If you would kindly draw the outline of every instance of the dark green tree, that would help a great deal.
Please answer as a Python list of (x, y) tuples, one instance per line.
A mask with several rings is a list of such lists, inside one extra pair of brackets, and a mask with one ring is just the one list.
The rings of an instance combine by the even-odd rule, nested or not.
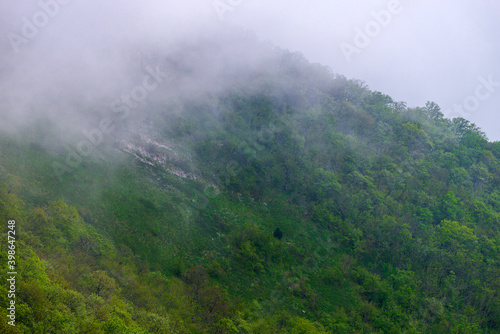
[(278, 239), (281, 240), (283, 236), (283, 232), (281, 231), (279, 227), (278, 226), (274, 232), (273, 231), (273, 236)]

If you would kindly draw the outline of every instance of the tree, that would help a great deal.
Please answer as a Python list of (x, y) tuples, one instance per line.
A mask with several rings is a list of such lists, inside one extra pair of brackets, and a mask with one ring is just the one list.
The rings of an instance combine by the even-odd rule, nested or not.
[(106, 272), (102, 270), (97, 270), (88, 275), (84, 275), (84, 283), (86, 290), (90, 293), (96, 294), (98, 296), (106, 298), (110, 297), (118, 288), (116, 281), (112, 278), (108, 276)]
[(279, 227), (277, 227), (273, 234), (273, 236), (279, 240), (281, 240), (283, 236), (283, 234)]
[(430, 119), (436, 120), (440, 120), (443, 119), (444, 115), (441, 111), (441, 108), (434, 102), (433, 102), (427, 101), (425, 107), (426, 112)]

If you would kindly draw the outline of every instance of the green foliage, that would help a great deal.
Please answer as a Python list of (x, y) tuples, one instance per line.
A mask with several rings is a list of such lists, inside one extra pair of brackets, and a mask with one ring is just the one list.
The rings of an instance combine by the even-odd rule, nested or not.
[(454, 249), (461, 248), (467, 248), (472, 249), (476, 247), (477, 243), (477, 238), (474, 234), (473, 230), (465, 226), (461, 226), (458, 222), (454, 221), (444, 220), (437, 228), (438, 235), (438, 239), (443, 247)]
[[(462, 118), (445, 119), (438, 106), (432, 102), (414, 109), (379, 92), (372, 92), (360, 81), (350, 80), (308, 63), (301, 56), (283, 52), (267, 73), (256, 73), (223, 93), (190, 97), (149, 106), (162, 112), (145, 114), (143, 122), (127, 140), (140, 149), (130, 153), (111, 140), (98, 148), (103, 159), (91, 156), (58, 181), (51, 164), (64, 161), (56, 132), (44, 123), (23, 139), (0, 137), (0, 221), (18, 221), (19, 277), (17, 304), (18, 326), (10, 328), (0, 323), (1, 333), (447, 333), (494, 333), (500, 331), (500, 143), (491, 143), (477, 126)], [(0, 282), (0, 302), (7, 305), (6, 281)], [(2, 241), (0, 257), (6, 273), (6, 244)]]
[(272, 250), (272, 245), (269, 236), (262, 231), (260, 231), (257, 225), (249, 225), (244, 227), (240, 230), (236, 230), (230, 238), (232, 239), (232, 246), (236, 259), (242, 263), (247, 268), (257, 273), (264, 270), (264, 266), (270, 257)]

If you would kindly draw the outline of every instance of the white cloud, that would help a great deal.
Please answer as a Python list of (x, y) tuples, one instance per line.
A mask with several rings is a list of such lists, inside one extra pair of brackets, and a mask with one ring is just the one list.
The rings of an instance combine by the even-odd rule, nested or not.
[[(429, 0), (419, 1), (400, 0), (403, 12), (393, 17), (391, 21), (351, 62), (347, 62), (339, 46), (343, 42), (352, 42), (356, 27), (363, 27), (373, 19), (372, 12), (386, 9), (393, 0), (360, 0), (345, 2), (282, 0), (267, 1), (261, 0), (221, 0), (233, 5), (234, 9), (225, 14), (226, 21), (221, 22), (211, 1), (194, 0), (181, 2), (153, 0), (145, 1), (117, 0), (112, 3), (94, 0), (81, 1), (69, 0), (40, 32), (25, 45), (21, 45), (19, 54), (13, 54), (7, 34), (13, 32), (21, 35), (23, 17), (31, 18), (40, 8), (38, 0), (20, 2), (4, 1), (0, 3), (0, 35), (5, 37), (0, 43), (0, 51), (4, 55), (0, 70), (0, 86), (4, 101), (22, 101), (14, 110), (18, 111), (36, 95), (56, 91), (62, 87), (61, 94), (65, 91), (93, 87), (97, 78), (102, 89), (95, 93), (108, 94), (121, 89), (127, 80), (119, 80), (125, 62), (118, 53), (127, 45), (150, 43), (168, 48), (170, 42), (194, 38), (213, 29), (231, 29), (232, 23), (256, 32), (258, 36), (281, 47), (301, 52), (311, 61), (329, 65), (335, 72), (364, 81), (374, 90), (381, 91), (412, 106), (422, 106), (428, 99), (437, 102), (445, 111), (474, 92), (479, 77), (491, 75), (500, 81), (500, 46), (498, 34), (500, 23), (497, 18), (500, 3), (486, 0), (474, 2), (445, 0), (438, 2)], [(499, 118), (500, 90), (470, 115), (470, 119), (485, 129), (491, 139), (500, 140)]]

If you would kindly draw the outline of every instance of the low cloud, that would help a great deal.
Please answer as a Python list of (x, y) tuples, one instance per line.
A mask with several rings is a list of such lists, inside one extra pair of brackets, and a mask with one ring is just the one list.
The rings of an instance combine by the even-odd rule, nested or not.
[[(8, 131), (38, 117), (56, 120), (67, 127), (73, 124), (81, 125), (89, 111), (80, 106), (106, 105), (135, 86), (143, 74), (144, 61), (155, 67), (159, 55), (170, 55), (170, 66), (186, 77), (175, 85), (193, 93), (205, 88), (223, 87), (228, 67), (233, 71), (265, 68), (266, 60), (271, 56), (268, 51), (256, 50), (231, 35), (235, 31), (248, 30), (280, 47), (303, 53), (311, 61), (330, 66), (334, 72), (365, 81), (373, 89), (388, 94), (396, 100), (408, 102), (409, 106), (423, 106), (427, 100), (435, 100), (445, 111), (469, 97), (480, 76), (489, 75), (500, 79), (497, 63), (500, 55), (497, 33), (499, 25), (496, 17), (500, 4), (490, 1), (467, 2), (446, 0), (438, 3), (428, 0), (417, 2), (401, 0), (402, 12), (393, 16), (390, 24), (383, 28), (372, 42), (348, 62), (339, 45), (353, 41), (357, 27), (364, 27), (374, 19), (373, 13), (388, 9), (393, 0), (351, 1), (347, 3), (332, 3), (316, 0), (305, 3), (297, 0), (255, 1), (224, 0), (216, 1), (185, 1), (181, 2), (153, 0), (138, 2), (119, 0), (111, 3), (94, 0), (32, 0), (20, 2), (5, 1), (0, 4), (0, 56), (0, 97), (2, 101), (0, 116), (2, 131)], [(498, 130), (500, 94), (493, 95), (470, 114), (470, 119), (486, 130), (491, 139), (500, 139)], [(194, 51), (183, 59), (183, 49), (200, 47), (209, 50), (203, 43), (213, 45), (212, 55), (197, 57)], [(24, 43), (12, 43), (13, 35), (19, 36)]]

